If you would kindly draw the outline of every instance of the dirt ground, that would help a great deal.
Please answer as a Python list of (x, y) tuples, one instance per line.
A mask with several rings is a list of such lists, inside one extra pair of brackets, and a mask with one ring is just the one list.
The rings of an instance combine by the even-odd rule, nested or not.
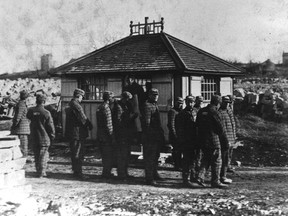
[[(236, 173), (228, 175), (234, 181), (228, 189), (224, 189), (200, 188), (190, 189), (183, 187), (181, 180), (181, 173), (173, 169), (172, 165), (165, 163), (159, 164), (159, 172), (163, 180), (159, 181), (159, 187), (145, 186), (143, 165), (141, 160), (133, 160), (129, 169), (129, 174), (136, 177), (125, 182), (115, 179), (107, 181), (100, 178), (102, 169), (101, 164), (101, 159), (98, 151), (91, 152), (85, 156), (85, 160), (83, 168), (86, 179), (82, 181), (74, 179), (72, 173), (68, 149), (64, 147), (51, 153), (48, 170), (48, 178), (37, 178), (35, 174), (34, 162), (27, 163), (25, 167), (26, 173), (26, 182), (32, 186), (32, 190), (30, 196), (24, 204), (6, 203), (2, 209), (2, 215), (107, 215), (288, 215), (288, 167), (236, 167)], [(33, 155), (28, 158), (33, 161)], [(207, 184), (210, 177), (207, 176)], [(113, 170), (116, 176), (116, 169)]]

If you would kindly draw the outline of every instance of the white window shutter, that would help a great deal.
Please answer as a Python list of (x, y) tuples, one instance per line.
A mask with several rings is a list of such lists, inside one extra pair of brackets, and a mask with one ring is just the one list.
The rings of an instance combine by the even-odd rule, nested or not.
[(220, 92), (222, 96), (228, 95), (232, 95), (233, 93), (233, 81), (231, 77), (221, 77), (220, 86)]
[(189, 81), (188, 77), (182, 77), (182, 98), (185, 98), (188, 94), (189, 96)]
[(200, 77), (196, 76), (191, 76), (191, 94), (196, 97), (197, 96), (201, 96), (201, 77), (199, 76)]

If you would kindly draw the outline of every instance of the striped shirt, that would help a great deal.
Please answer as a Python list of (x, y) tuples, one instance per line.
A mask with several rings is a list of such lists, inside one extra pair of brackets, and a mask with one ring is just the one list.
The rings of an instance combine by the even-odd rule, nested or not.
[(96, 113), (97, 117), (97, 125), (99, 130), (102, 130), (106, 132), (110, 135), (114, 134), (113, 133), (112, 117), (111, 110), (109, 106), (108, 102), (103, 102), (98, 108)]
[(231, 117), (229, 113), (229, 110), (227, 109), (220, 108), (219, 111), (220, 116), (223, 124), (225, 133), (226, 133), (229, 144), (231, 145), (235, 143), (235, 120), (234, 123), (234, 127), (233, 125)]

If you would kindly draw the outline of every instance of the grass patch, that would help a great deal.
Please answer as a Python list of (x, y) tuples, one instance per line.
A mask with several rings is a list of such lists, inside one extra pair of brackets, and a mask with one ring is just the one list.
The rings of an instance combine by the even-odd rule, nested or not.
[(241, 116), (237, 116), (237, 122), (238, 126), (237, 137), (243, 141), (244, 146), (238, 147), (235, 151), (234, 157), (233, 161), (241, 161), (242, 165), (259, 166), (288, 166), (288, 125), (283, 123), (279, 123), (268, 121), (266, 121), (261, 118), (254, 115), (245, 115)]

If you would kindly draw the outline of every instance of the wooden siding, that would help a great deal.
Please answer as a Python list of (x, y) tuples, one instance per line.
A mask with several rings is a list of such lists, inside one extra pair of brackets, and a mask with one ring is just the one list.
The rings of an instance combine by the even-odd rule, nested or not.
[(76, 78), (70, 78), (62, 77), (61, 80), (61, 93), (62, 101), (71, 101), (69, 100), (73, 97), (73, 93), (75, 89), (76, 88), (78, 87), (78, 83)]
[(114, 77), (116, 78), (112, 77), (114, 78), (108, 78), (107, 81), (107, 88), (108, 90), (113, 92), (115, 96), (119, 96), (120, 98), (122, 91), (122, 77)]
[(155, 75), (152, 76), (152, 84), (153, 88), (157, 88), (159, 91), (159, 95), (158, 104), (160, 112), (161, 123), (164, 130), (165, 138), (167, 142), (168, 140), (168, 130), (167, 126), (168, 120), (168, 111), (171, 107), (172, 106), (173, 94), (172, 83), (173, 85), (172, 78), (172, 74), (168, 73), (167, 74)]

